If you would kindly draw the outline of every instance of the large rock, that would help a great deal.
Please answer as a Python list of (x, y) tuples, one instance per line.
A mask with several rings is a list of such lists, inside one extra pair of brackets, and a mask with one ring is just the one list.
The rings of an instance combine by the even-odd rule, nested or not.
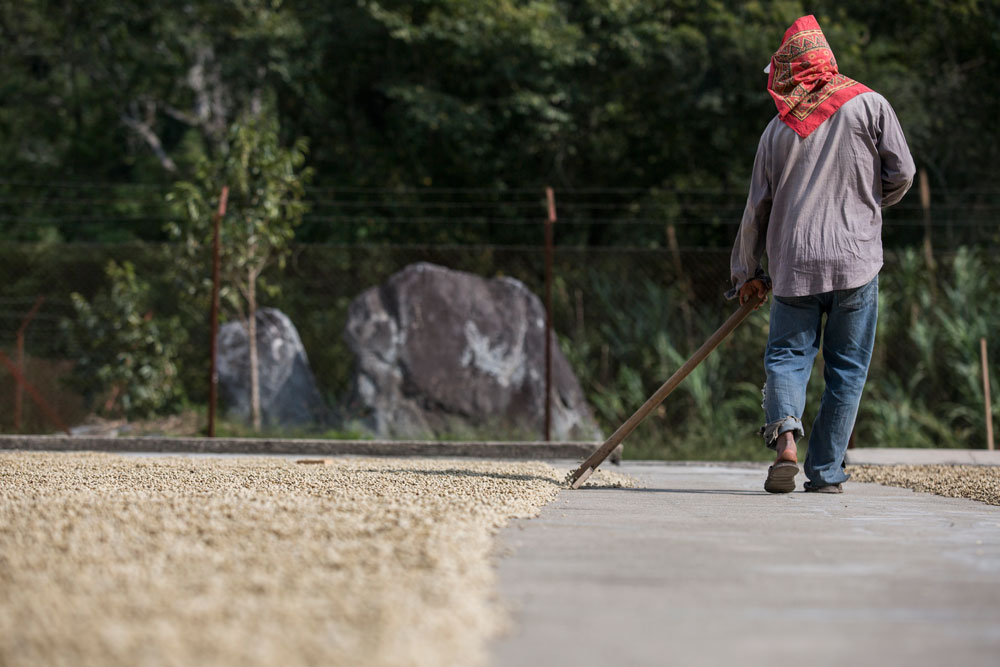
[[(544, 425), (544, 311), (541, 301), (519, 281), (508, 277), (490, 280), (427, 263), (412, 264), (390, 278), (385, 285), (365, 291), (350, 304), (344, 339), (356, 356), (352, 405), (366, 414), (371, 427), (378, 436), (411, 438), (457, 436), (542, 438)], [(553, 342), (553, 366), (552, 439), (602, 439), (566, 357)]]
[[(288, 317), (277, 309), (261, 308), (256, 311), (256, 338), (259, 366), (259, 384), (262, 422), (266, 425), (305, 426), (324, 422), (324, 405), (308, 363), (307, 355), (296, 329)], [(244, 420), (250, 419), (250, 382), (248, 334), (243, 322), (229, 322), (221, 327), (218, 336), (218, 371), (220, 395), (231, 416)]]

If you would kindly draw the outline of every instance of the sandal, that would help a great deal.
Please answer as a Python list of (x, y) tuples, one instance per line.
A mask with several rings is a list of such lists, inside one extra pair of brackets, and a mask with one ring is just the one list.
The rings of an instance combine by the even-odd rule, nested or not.
[(790, 461), (779, 461), (768, 468), (768, 474), (764, 486), (765, 491), (772, 493), (789, 493), (795, 490), (795, 478), (799, 471), (797, 463)]
[(838, 494), (843, 493), (843, 489), (841, 483), (819, 486), (814, 486), (807, 482), (804, 486), (805, 492), (833, 494)]

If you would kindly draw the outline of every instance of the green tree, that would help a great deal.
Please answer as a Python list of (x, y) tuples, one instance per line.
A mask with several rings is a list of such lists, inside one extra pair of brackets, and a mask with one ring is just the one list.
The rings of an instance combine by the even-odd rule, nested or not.
[[(280, 0), (187, 0), (181, 3), (138, 3), (119, 0), (28, 0), (0, 4), (0, 70), (3, 74), (0, 105), (0, 178), (38, 183), (34, 187), (0, 185), (0, 235), (21, 240), (162, 240), (163, 192), (174, 178), (184, 178), (203, 154), (214, 155), (241, 108), (260, 108), (279, 83), (290, 75), (289, 63), (303, 39), (297, 18)], [(81, 183), (69, 190), (59, 187), (67, 180)], [(116, 183), (115, 188), (101, 187), (103, 182)]]
[(258, 361), (256, 342), (256, 313), (259, 301), (258, 290), (271, 297), (277, 293), (277, 286), (265, 281), (261, 274), (273, 264), (282, 269), (289, 252), (289, 245), (307, 207), (303, 200), (305, 183), (312, 177), (312, 170), (303, 166), (307, 151), (307, 140), (299, 139), (288, 149), (280, 145), (278, 123), (273, 114), (245, 112), (230, 130), (227, 142), (215, 160), (204, 159), (197, 165), (195, 180), (178, 182), (168, 197), (183, 222), (167, 225), (170, 236), (177, 242), (176, 268), (183, 291), (193, 297), (189, 304), (197, 304), (200, 318), (207, 312), (211, 271), (212, 222), (222, 188), (228, 185), (229, 193), (227, 210), (220, 229), (221, 299), (248, 329), (251, 414), (254, 430), (261, 428)]
[[(26, 0), (0, 6), (0, 71), (4, 72), (0, 111), (0, 175), (23, 180), (80, 180), (165, 186), (173, 178), (186, 178), (202, 155), (214, 157), (239, 109), (260, 107), (273, 96), (285, 136), (323, 137), (309, 153), (321, 186), (572, 187), (592, 186), (637, 189), (618, 209), (593, 217), (621, 217), (652, 188), (742, 191), (760, 131), (774, 113), (761, 70), (791, 20), (809, 11), (818, 15), (845, 72), (888, 96), (900, 116), (914, 155), (931, 176), (935, 194), (944, 206), (987, 210), (996, 203), (980, 186), (996, 180), (997, 138), (990, 101), (999, 85), (990, 68), (1000, 49), (1000, 9), (994, 1), (905, 2), (891, 7), (859, 0), (747, 2), (732, 0), (580, 0), (361, 0), (347, 4), (313, 0), (201, 0), (140, 5), (113, 0)], [(0, 235), (21, 240), (159, 240), (161, 224), (146, 224), (163, 213), (161, 193), (132, 189), (82, 189), (77, 197), (43, 184), (29, 192), (0, 183)], [(591, 223), (568, 231), (572, 243), (661, 243), (659, 231)], [(373, 225), (329, 225), (320, 221), (304, 225), (298, 238), (309, 241), (372, 239)], [(471, 241), (526, 242), (529, 231), (511, 226), (466, 233)], [(680, 245), (724, 245), (730, 229), (704, 235), (691, 227), (678, 230)], [(393, 231), (392, 241), (426, 240), (427, 228), (413, 224)]]
[(157, 319), (151, 309), (150, 285), (136, 276), (134, 266), (127, 261), (121, 264), (111, 261), (105, 268), (111, 286), (89, 302), (77, 292), (71, 295), (75, 318), (62, 320), (61, 326), (67, 338), (70, 356), (76, 360), (70, 382), (93, 401), (100, 399), (98, 410), (106, 414), (119, 414), (132, 418), (174, 412), (181, 406), (183, 395), (177, 369), (178, 350), (184, 344), (186, 337), (178, 318)]

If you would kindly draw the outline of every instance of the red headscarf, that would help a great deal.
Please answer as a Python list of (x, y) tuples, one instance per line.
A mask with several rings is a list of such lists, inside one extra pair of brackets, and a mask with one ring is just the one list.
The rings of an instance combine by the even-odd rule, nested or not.
[(785, 34), (781, 46), (772, 57), (767, 89), (775, 101), (780, 119), (802, 137), (806, 137), (832, 115), (845, 103), (858, 94), (871, 91), (866, 86), (838, 73), (837, 63), (821, 28), (813, 15), (808, 15), (795, 21)]

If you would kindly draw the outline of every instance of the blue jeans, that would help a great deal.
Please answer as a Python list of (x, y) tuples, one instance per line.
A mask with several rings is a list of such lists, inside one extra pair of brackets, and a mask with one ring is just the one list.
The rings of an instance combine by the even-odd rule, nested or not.
[(796, 440), (804, 434), (801, 419), (805, 405), (807, 386), (815, 358), (822, 342), (825, 386), (820, 406), (809, 437), (805, 471), (809, 486), (818, 487), (841, 483), (849, 479), (843, 469), (845, 453), (854, 425), (873, 350), (878, 308), (878, 276), (862, 287), (801, 297), (774, 297), (771, 304), (769, 337), (764, 360), (766, 375), (763, 406), (767, 424), (761, 431), (767, 445), (773, 449), (780, 434), (793, 430)]

